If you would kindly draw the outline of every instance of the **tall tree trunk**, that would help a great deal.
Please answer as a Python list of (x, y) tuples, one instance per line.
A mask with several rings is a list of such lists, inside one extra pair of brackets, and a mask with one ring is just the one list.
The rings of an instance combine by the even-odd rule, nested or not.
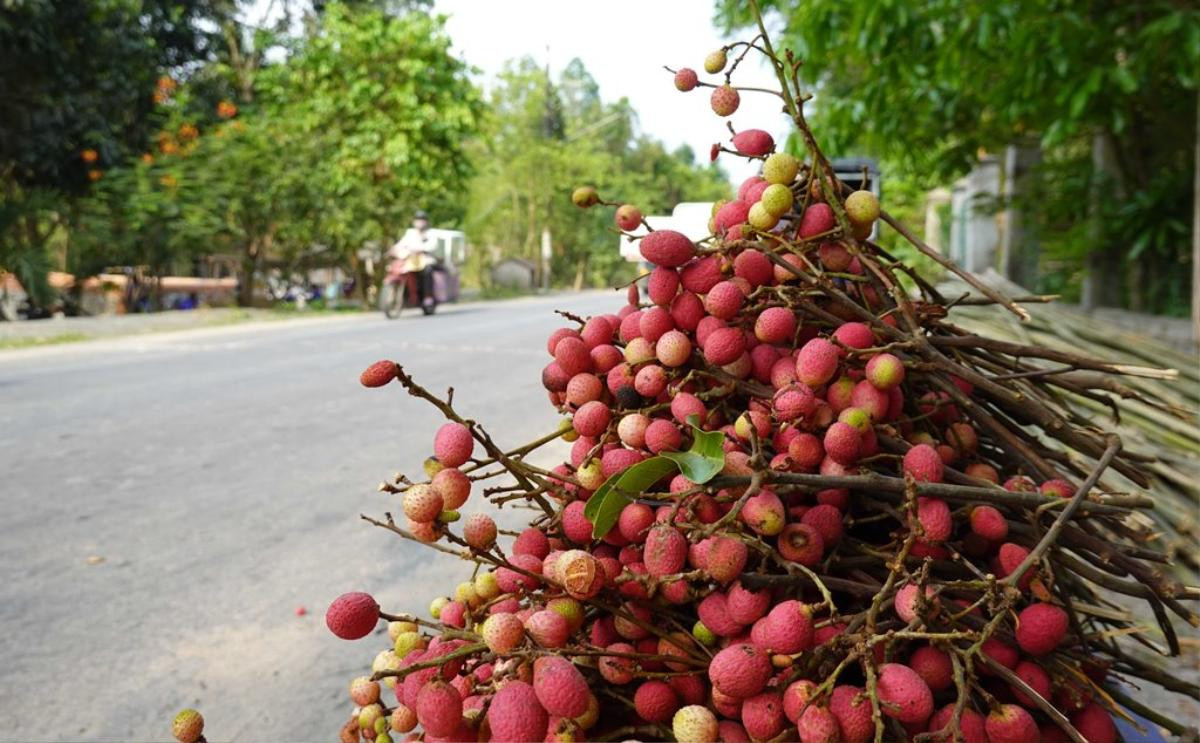
[(1200, 347), (1200, 93), (1197, 93), (1197, 104), (1195, 158), (1193, 189), (1192, 262), (1192, 294), (1191, 298), (1193, 331), (1193, 342)]
[(1100, 306), (1119, 306), (1121, 302), (1121, 246), (1114, 245), (1105, 228), (1106, 215), (1103, 208), (1104, 189), (1112, 189), (1113, 195), (1119, 202), (1126, 197), (1124, 178), (1116, 157), (1115, 147), (1111, 133), (1102, 129), (1093, 135), (1092, 159), (1093, 183), (1091, 198), (1091, 250), (1086, 258), (1085, 275), (1080, 303), (1085, 311), (1090, 311)]
[(241, 275), (238, 290), (238, 305), (244, 307), (249, 307), (253, 305), (254, 293), (254, 276), (258, 269), (260, 252), (257, 238), (251, 240), (243, 256)]
[(1011, 281), (1035, 291), (1039, 250), (1035, 237), (1027, 230), (1022, 207), (1024, 196), (1027, 192), (1033, 176), (1031, 172), (1041, 160), (1042, 152), (1038, 142), (1019, 142), (1006, 147), (1004, 167), (1004, 186), (1005, 208), (1001, 241), (1001, 273)]

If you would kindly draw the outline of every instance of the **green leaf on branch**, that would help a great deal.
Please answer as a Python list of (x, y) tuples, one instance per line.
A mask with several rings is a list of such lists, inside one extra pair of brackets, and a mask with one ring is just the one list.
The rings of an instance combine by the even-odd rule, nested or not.
[(584, 515), (593, 525), (593, 537), (599, 539), (606, 535), (616, 523), (623, 508), (630, 503), (632, 499), (666, 475), (676, 469), (677, 465), (672, 461), (663, 457), (652, 457), (608, 478), (596, 491), (586, 503)]
[(693, 483), (704, 484), (714, 477), (724, 468), (725, 460), (723, 448), (724, 436), (720, 431), (706, 432), (697, 427), (694, 421), (689, 418), (689, 423), (693, 429), (693, 442), (688, 451), (663, 453), (662, 456), (675, 462), (684, 476)]

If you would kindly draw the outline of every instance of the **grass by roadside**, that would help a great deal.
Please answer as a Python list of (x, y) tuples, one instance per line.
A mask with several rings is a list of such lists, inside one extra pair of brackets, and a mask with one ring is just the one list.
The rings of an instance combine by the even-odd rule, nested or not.
[(62, 344), (88, 340), (94, 337), (83, 333), (75, 332), (68, 332), (45, 336), (0, 338), (0, 350), (17, 349), (39, 346)]

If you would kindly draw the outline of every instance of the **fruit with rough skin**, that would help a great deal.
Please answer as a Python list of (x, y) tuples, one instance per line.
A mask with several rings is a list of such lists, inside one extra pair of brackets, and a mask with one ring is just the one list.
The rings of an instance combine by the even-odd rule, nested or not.
[(1001, 542), (1007, 537), (1009, 528), (1007, 521), (999, 510), (989, 505), (980, 505), (975, 507), (970, 511), (969, 521), (972, 532), (989, 541)]
[(728, 84), (724, 84), (714, 89), (711, 95), (710, 104), (713, 112), (722, 117), (726, 117), (732, 115), (738, 108), (740, 104), (740, 95), (737, 90)]
[(877, 693), (885, 715), (896, 719), (903, 723), (924, 723), (933, 713), (933, 695), (925, 681), (910, 667), (897, 663), (886, 663), (880, 666), (877, 684)]
[(617, 226), (622, 230), (628, 232), (636, 229), (643, 222), (643, 215), (637, 207), (631, 204), (624, 204), (616, 210), (614, 219)]
[(621, 511), (618, 517), (617, 529), (623, 538), (629, 542), (639, 544), (645, 541), (649, 530), (654, 523), (654, 512), (649, 506), (643, 503), (633, 502), (626, 505)]
[(582, 436), (596, 437), (604, 433), (608, 426), (611, 419), (611, 409), (601, 401), (591, 401), (581, 406), (572, 417), (572, 425), (575, 431)]
[(825, 339), (819, 338), (812, 338), (801, 348), (796, 360), (796, 376), (798, 380), (814, 388), (821, 386), (833, 378), (836, 372), (840, 357), (837, 347)]
[(716, 74), (724, 70), (727, 63), (727, 51), (723, 48), (712, 52), (705, 57), (703, 66), (706, 72), (710, 74)]
[(761, 202), (757, 202), (751, 206), (748, 212), (747, 220), (751, 227), (761, 232), (767, 232), (773, 229), (780, 221), (780, 217), (769, 212)]
[(843, 205), (848, 219), (856, 226), (868, 226), (875, 222), (880, 216), (880, 205), (875, 194), (867, 190), (859, 190), (851, 193), (845, 200)]
[(813, 637), (813, 622), (811, 609), (800, 601), (794, 600), (785, 600), (773, 607), (762, 621), (759, 636), (765, 645), (762, 649), (774, 654), (790, 655), (811, 649)]
[(949, 688), (953, 682), (953, 669), (950, 657), (946, 652), (931, 645), (922, 645), (914, 650), (908, 660), (908, 664), (926, 683), (935, 694)]
[(918, 482), (924, 482), (939, 483), (943, 481), (944, 464), (936, 449), (928, 444), (919, 444), (910, 448), (903, 457), (903, 472), (909, 474)]
[(674, 79), (674, 84), (677, 89), (682, 92), (687, 92), (693, 90), (698, 84), (698, 76), (695, 70), (687, 67), (679, 69), (675, 74)]
[(770, 605), (771, 594), (769, 589), (752, 590), (744, 587), (739, 580), (731, 585), (726, 595), (726, 602), (728, 614), (734, 621), (744, 625), (752, 623), (765, 615)]
[(326, 625), (337, 637), (347, 640), (356, 640), (366, 636), (375, 628), (379, 618), (379, 605), (369, 594), (361, 592), (349, 592), (337, 597), (331, 604), (326, 613)]
[(750, 205), (742, 201), (735, 199), (722, 205), (713, 218), (717, 231), (723, 233), (734, 226), (747, 222)]
[(643, 682), (634, 693), (634, 707), (637, 714), (642, 720), (653, 724), (665, 722), (671, 718), (679, 707), (679, 697), (668, 682), (656, 679)]
[(752, 496), (745, 502), (741, 514), (742, 521), (748, 525), (755, 533), (764, 536), (775, 536), (782, 531), (786, 522), (785, 508), (780, 498), (774, 493), (765, 489)]
[(801, 743), (839, 743), (841, 735), (838, 721), (827, 706), (812, 704), (804, 710), (797, 723), (797, 734)]
[(751, 157), (763, 156), (769, 154), (775, 147), (774, 139), (767, 131), (759, 129), (748, 129), (737, 133), (732, 138), (732, 143), (739, 154)]
[(767, 691), (748, 698), (744, 700), (741, 709), (741, 721), (747, 734), (754, 740), (771, 740), (782, 731), (785, 725), (782, 700), (780, 693), (773, 691)]
[(389, 726), (393, 732), (405, 733), (409, 732), (415, 728), (418, 723), (416, 712), (403, 703), (397, 703), (389, 718)]
[[(964, 743), (989, 743), (985, 727), (984, 717), (974, 710), (965, 706), (960, 715), (958, 729)], [(933, 732), (944, 731), (940, 734), (932, 736), (935, 743), (951, 743), (954, 739), (952, 724), (955, 704), (948, 704), (937, 711), (930, 720), (928, 731)]]
[(678, 330), (672, 330), (663, 334), (655, 344), (655, 354), (659, 362), (669, 368), (678, 368), (687, 363), (691, 356), (692, 348), (692, 342), (685, 333)]
[(800, 385), (790, 385), (779, 390), (772, 399), (772, 407), (778, 419), (788, 421), (810, 416), (817, 409), (817, 400), (809, 387)]
[(1015, 634), (1017, 643), (1024, 652), (1034, 656), (1042, 656), (1051, 653), (1060, 645), (1066, 634), (1069, 624), (1069, 619), (1066, 611), (1059, 607), (1049, 603), (1039, 602), (1022, 609), (1018, 615)]
[(1055, 478), (1042, 483), (1038, 488), (1039, 492), (1044, 495), (1066, 498), (1071, 498), (1075, 493), (1075, 486), (1067, 480), (1059, 478)]
[(442, 495), (429, 484), (419, 483), (412, 486), (405, 491), (403, 498), (403, 509), (406, 516), (410, 519), (417, 522), (432, 522), (442, 513), (444, 505)]
[(526, 632), (538, 645), (548, 648), (558, 648), (565, 645), (569, 637), (571, 629), (567, 619), (557, 612), (547, 609), (542, 609), (531, 614), (525, 619), (524, 626)]
[(180, 711), (174, 718), (172, 724), (172, 735), (181, 743), (195, 743), (202, 737), (204, 722), (202, 715), (196, 710), (191, 708)]
[[(1015, 675), (1041, 697), (1048, 701), (1052, 699), (1052, 683), (1049, 674), (1037, 663), (1027, 660), (1021, 660), (1013, 670)], [(1030, 696), (1013, 684), (1011, 688), (1015, 700), (1023, 706), (1032, 708), (1037, 705)]]
[(843, 465), (852, 465), (857, 461), (860, 455), (862, 440), (860, 432), (847, 423), (839, 421), (829, 426), (826, 430), (822, 444), (827, 455), (836, 462)]
[(676, 711), (672, 719), (672, 734), (675, 740), (681, 743), (717, 743), (719, 730), (717, 718), (707, 707), (698, 704), (685, 706)]
[(937, 544), (945, 541), (950, 537), (953, 527), (952, 515), (948, 504), (940, 499), (934, 498), (918, 497), (917, 516), (921, 529), (920, 542), (928, 544)]
[(687, 540), (679, 530), (669, 526), (657, 526), (650, 530), (646, 540), (644, 560), (648, 573), (653, 576), (662, 576), (680, 572), (685, 564), (688, 544)]
[(469, 478), (457, 468), (445, 467), (432, 476), (431, 484), (442, 496), (444, 510), (456, 510), (462, 507), (470, 497), (471, 482)]
[(491, 517), (482, 513), (476, 513), (469, 516), (463, 527), (463, 539), (472, 547), (479, 550), (487, 550), (495, 543), (497, 532), (497, 526)]
[(734, 362), (746, 351), (746, 341), (745, 334), (741, 329), (734, 327), (722, 327), (715, 330), (710, 333), (703, 344), (704, 359), (714, 366), (723, 366)]
[(1118, 739), (1118, 731), (1112, 717), (1111, 713), (1099, 704), (1092, 702), (1075, 714), (1070, 717), (1070, 722), (1088, 743), (1115, 743)]
[[(920, 594), (920, 589), (918, 585), (913, 583), (907, 583), (898, 589), (894, 598), (893, 607), (898, 617), (906, 623), (910, 623), (918, 617), (918, 598)], [(925, 599), (925, 613), (932, 614), (936, 609), (934, 601), (935, 590), (930, 586), (926, 586), (924, 591)]]
[(1014, 704), (1002, 704), (988, 715), (985, 722), (985, 729), (989, 743), (1026, 743), (1039, 740), (1040, 736), (1038, 728), (1034, 719), (1024, 708)]
[(712, 287), (704, 299), (704, 305), (707, 312), (714, 317), (726, 320), (731, 319), (736, 316), (741, 308), (745, 295), (739, 286), (731, 281), (722, 281)]
[(360, 376), (360, 383), (364, 386), (370, 388), (375, 388), (383, 386), (391, 382), (397, 375), (397, 366), (395, 362), (387, 360), (381, 360), (372, 364), (364, 370)]
[(473, 453), (474, 443), (470, 430), (465, 425), (454, 422), (449, 422), (440, 427), (436, 433), (434, 443), (434, 452), (440, 463), (446, 467), (458, 467), (467, 462)]
[(795, 179), (798, 172), (800, 163), (793, 155), (785, 152), (778, 152), (767, 157), (763, 165), (763, 178), (770, 184), (790, 185)]
[(786, 184), (779, 183), (772, 183), (765, 188), (759, 201), (765, 211), (774, 217), (779, 218), (788, 212), (793, 204), (793, 194)]
[(378, 701), (380, 693), (380, 687), (379, 683), (365, 676), (356, 678), (351, 682), (350, 689), (350, 696), (355, 705), (360, 706), (365, 706)]
[(580, 716), (588, 710), (589, 692), (587, 681), (574, 664), (562, 656), (541, 656), (533, 663), (533, 687), (538, 700), (546, 711), (552, 715), (573, 718)]
[(818, 504), (808, 509), (801, 517), (801, 523), (811, 526), (821, 535), (823, 545), (835, 545), (841, 540), (844, 531), (843, 518), (841, 511), (833, 505), (825, 504)]
[(632, 645), (625, 642), (616, 642), (608, 645), (606, 649), (612, 652), (623, 654), (601, 656), (597, 664), (598, 669), (602, 677), (611, 684), (620, 685), (628, 684), (633, 680), (636, 667), (634, 661), (624, 655), (635, 654), (638, 650)]
[(812, 203), (807, 207), (802, 215), (798, 229), (798, 235), (804, 241), (832, 231), (836, 226), (836, 221), (833, 211), (829, 205), (824, 203)]
[(722, 535), (713, 538), (709, 545), (707, 552), (707, 558), (703, 568), (713, 580), (719, 583), (728, 583), (736, 579), (745, 566), (748, 558), (748, 549), (745, 543), (732, 537)]
[(881, 353), (873, 356), (869, 359), (865, 369), (867, 379), (876, 389), (887, 390), (898, 387), (903, 381), (905, 377), (905, 368), (902, 361), (894, 355), (889, 353)]
[(795, 331), (796, 325), (795, 315), (789, 309), (782, 307), (772, 307), (761, 311), (755, 321), (755, 336), (764, 343), (775, 344), (783, 343), (791, 339)]
[[(656, 230), (642, 237), (639, 243), (639, 249), (644, 259), (656, 265), (671, 268), (682, 266), (692, 259), (695, 255), (695, 245), (686, 236), (679, 232), (671, 230)], [(686, 269), (681, 275), (681, 281), (689, 291), (698, 291), (688, 287), (688, 277)], [(708, 291), (707, 287), (702, 291)]]
[(830, 696), (829, 709), (837, 721), (841, 736), (841, 743), (865, 743), (874, 737), (874, 726), (871, 703), (860, 686), (840, 685), (834, 688)]
[(791, 523), (786, 525), (777, 538), (777, 550), (783, 558), (810, 568), (818, 564), (824, 552), (824, 544), (820, 533), (810, 525), (802, 523)]
[[(982, 653), (995, 662), (1011, 670), (1015, 668), (1019, 659), (1019, 651), (1014, 647), (995, 637), (991, 637), (983, 642), (980, 649)], [(985, 664), (980, 664), (980, 668), (985, 675), (995, 675)]]
[(415, 711), (419, 722), (428, 735), (441, 737), (448, 736), (458, 729), (462, 718), (462, 700), (458, 691), (448, 683), (435, 679), (421, 688), (417, 698)]
[(723, 693), (741, 700), (755, 695), (763, 690), (772, 674), (772, 667), (768, 655), (751, 644), (739, 643), (730, 646), (720, 651), (712, 658), (708, 670), (708, 675), (713, 687)]
[(532, 686), (528, 683), (518, 680), (510, 680), (501, 687), (493, 697), (487, 711), (487, 721), (490, 727), (493, 740), (510, 741), (540, 741), (545, 737), (548, 720), (547, 713), (540, 703)]
[(849, 268), (854, 256), (843, 246), (839, 243), (833, 242), (823, 242), (818, 249), (818, 258), (825, 269), (834, 272), (844, 272)]

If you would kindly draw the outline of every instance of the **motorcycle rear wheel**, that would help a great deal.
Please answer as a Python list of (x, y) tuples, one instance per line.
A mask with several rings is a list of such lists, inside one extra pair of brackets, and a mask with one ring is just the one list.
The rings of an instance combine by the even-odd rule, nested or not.
[(387, 319), (395, 319), (399, 317), (403, 306), (404, 294), (401, 284), (397, 283), (386, 283), (380, 288), (379, 299), (379, 306)]

